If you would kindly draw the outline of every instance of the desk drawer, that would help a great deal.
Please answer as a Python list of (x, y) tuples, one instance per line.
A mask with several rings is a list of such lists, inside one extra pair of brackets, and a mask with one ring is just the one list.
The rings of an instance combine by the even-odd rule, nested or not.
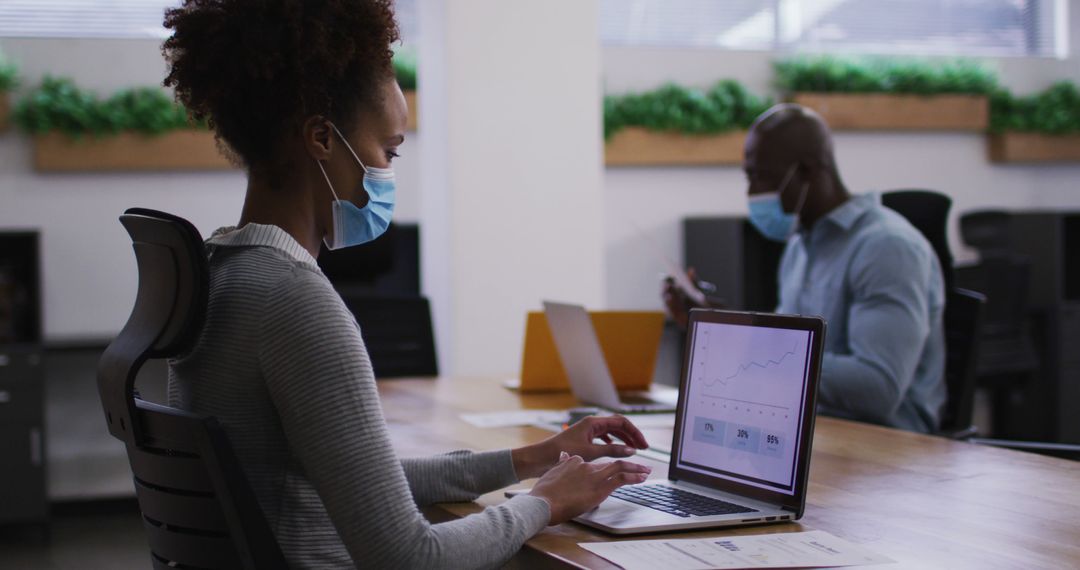
[(0, 423), (31, 423), (39, 425), (43, 422), (44, 411), (43, 407), (44, 391), (40, 352), (33, 351), (17, 351), (0, 349)]
[(0, 424), (15, 423), (31, 423), (39, 425), (42, 423), (44, 414), (42, 385), (40, 381), (27, 381), (0, 381)]

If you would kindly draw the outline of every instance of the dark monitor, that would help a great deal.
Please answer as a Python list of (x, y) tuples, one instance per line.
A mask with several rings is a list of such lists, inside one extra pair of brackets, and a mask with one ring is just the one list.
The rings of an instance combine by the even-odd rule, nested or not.
[(778, 304), (777, 281), (778, 268), (785, 245), (762, 237), (744, 216), (687, 218), (683, 220), (683, 262), (687, 268), (694, 267), (700, 279), (713, 283), (718, 288), (712, 295), (723, 302), (726, 307), (733, 309), (770, 312), (775, 310)]
[(391, 224), (383, 235), (367, 244), (330, 251), (323, 246), (318, 261), (320, 268), (339, 291), (355, 294), (380, 294), (410, 296), (420, 295), (419, 230), (417, 224)]
[(42, 340), (39, 244), (39, 234), (35, 231), (18, 231), (16, 232), (0, 232), (0, 344), (17, 343), (38, 343)]

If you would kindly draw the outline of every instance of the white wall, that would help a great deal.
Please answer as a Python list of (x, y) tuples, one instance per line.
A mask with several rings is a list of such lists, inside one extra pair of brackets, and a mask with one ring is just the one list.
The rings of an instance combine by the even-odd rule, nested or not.
[[(64, 340), (109, 338), (121, 328), (133, 305), (137, 279), (129, 238), (116, 219), (128, 207), (139, 206), (169, 211), (191, 220), (204, 236), (221, 226), (237, 223), (246, 185), (242, 171), (182, 173), (39, 174), (32, 169), (31, 140), (14, 130), (0, 135), (0, 228), (39, 229), (42, 236), (44, 334), (48, 340)], [(24, 82), (17, 95), (38, 84), (43, 74), (72, 77), (77, 84), (105, 95), (126, 87), (160, 85), (166, 69), (157, 40), (4, 39), (0, 40), (0, 50), (20, 65)], [(402, 146), (398, 178), (402, 191), (396, 219), (416, 222), (419, 213), (414, 139)]]
[[(421, 188), (424, 292), (432, 299), (442, 372), (465, 375), (509, 375), (517, 372), (527, 311), (539, 309), (541, 298), (572, 300), (594, 306), (603, 304), (603, 221), (600, 62), (596, 0), (539, 0), (508, 3), (502, 0), (431, 0), (419, 4), (421, 29), (419, 83), (423, 99), (419, 124), (423, 130)], [(490, 70), (514, 70), (499, 77)]]
[[(122, 326), (135, 296), (135, 268), (128, 241), (116, 218), (125, 208), (136, 205), (169, 210), (192, 220), (204, 235), (221, 225), (236, 223), (243, 196), (244, 180), (241, 172), (137, 174), (41, 175), (30, 170), (30, 144), (21, 134), (0, 134), (0, 227), (41, 228), (43, 239), (46, 337), (52, 339), (111, 336)], [(744, 180), (738, 168), (607, 168), (602, 180), (602, 237), (586, 237), (602, 241), (602, 290), (598, 300), (583, 295), (584, 302), (616, 308), (660, 308), (657, 274), (663, 269), (650, 252), (651, 247), (679, 260), (679, 221), (686, 216), (744, 212)], [(1080, 166), (993, 166), (986, 162), (982, 136), (957, 134), (838, 133), (838, 159), (847, 184), (855, 191), (920, 185), (948, 192), (956, 200), (955, 213), (987, 206), (1065, 208), (1080, 208)], [(159, 84), (165, 71), (157, 40), (57, 40), (1, 39), (0, 49), (22, 65), (27, 85), (34, 85), (45, 72), (73, 77), (78, 83), (107, 93), (126, 86)], [(669, 80), (702, 87), (725, 76), (738, 79), (759, 93), (769, 89), (771, 53), (614, 48), (602, 48), (602, 84), (605, 92), (649, 89)], [(1004, 83), (1019, 92), (1037, 91), (1060, 77), (1080, 81), (1080, 10), (1072, 10), (1072, 58), (1065, 60), (998, 60)], [(396, 218), (404, 222), (421, 219), (420, 133), (411, 133), (396, 164), (400, 191)], [(498, 228), (511, 231), (526, 202), (506, 200), (459, 206), (453, 211), (460, 220), (500, 220)], [(505, 259), (481, 257), (459, 244), (444, 264), (469, 266), (476, 280), (459, 282), (458, 287), (484, 287), (484, 275), (506, 271)], [(481, 340), (491, 323), (469, 320), (467, 314), (444, 313), (435, 323), (459, 336)], [(512, 373), (516, 369), (519, 314), (508, 314), (499, 329), (509, 335), (497, 372)], [(529, 189), (537, 178), (557, 184), (559, 163), (551, 162), (549, 171), (517, 170), (508, 162), (500, 176), (505, 182), (514, 171)], [(513, 148), (523, 148), (503, 129), (498, 142), (508, 147), (490, 160), (513, 161)], [(554, 281), (528, 294), (536, 299), (565, 292)], [(453, 302), (456, 290), (428, 290)], [(521, 106), (544, 104), (530, 101), (518, 84)], [(569, 201), (558, 205), (571, 213), (579, 206)], [(475, 60), (479, 66), (490, 65), (485, 52)], [(572, 130), (598, 146), (601, 135), (597, 126), (594, 140)], [(495, 226), (483, 226), (471, 240)], [(642, 226), (645, 236), (639, 236), (632, 224)], [(570, 117), (550, 118), (553, 125)], [(560, 34), (547, 34), (556, 43)]]
[[(136, 286), (135, 264), (128, 237), (116, 219), (126, 207), (139, 206), (167, 210), (190, 218), (203, 233), (234, 221), (243, 197), (244, 181), (240, 172), (76, 175), (68, 174), (39, 174), (33, 171), (30, 140), (13, 130), (0, 136), (0, 227), (35, 228), (41, 230), (44, 330), (47, 339), (56, 340), (110, 336), (123, 325), (133, 304)], [(44, 73), (71, 77), (86, 87), (108, 93), (123, 87), (160, 84), (165, 66), (154, 42), (86, 40), (27, 40), (3, 39), (0, 48), (23, 69), (24, 88), (38, 83)]]

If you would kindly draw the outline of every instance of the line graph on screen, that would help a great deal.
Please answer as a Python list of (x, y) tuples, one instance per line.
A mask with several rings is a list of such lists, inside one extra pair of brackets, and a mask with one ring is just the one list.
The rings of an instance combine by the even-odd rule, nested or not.
[(699, 340), (699, 350), (695, 351), (697, 393), (701, 397), (754, 406), (756, 410), (768, 411), (761, 409), (789, 411), (791, 407), (785, 398), (777, 396), (788, 391), (784, 387), (801, 382), (805, 363), (798, 356), (805, 353), (805, 340), (790, 337), (769, 339), (765, 342), (747, 343), (740, 347), (733, 346), (729, 339), (721, 338), (713, 339), (710, 331), (704, 330)]

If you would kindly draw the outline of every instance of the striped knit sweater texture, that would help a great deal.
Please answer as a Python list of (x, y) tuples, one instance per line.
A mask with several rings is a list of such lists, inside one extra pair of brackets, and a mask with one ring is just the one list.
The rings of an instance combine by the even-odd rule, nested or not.
[(221, 228), (206, 242), (210, 263), (210, 294), (204, 330), (192, 352), (170, 362), (169, 401), (173, 406), (216, 417), (225, 429), (266, 516), (292, 568), (478, 568), (499, 566), (549, 522), (549, 507), (543, 499), (522, 495), (463, 519), (433, 525), (427, 522), (417, 507), (437, 502), (464, 501), (517, 482), (509, 450), (486, 452), (459, 451), (427, 458), (399, 459), (394, 452), (381, 408), (372, 369), (357, 323), (310, 254), (280, 227), (249, 223), (240, 229)]

